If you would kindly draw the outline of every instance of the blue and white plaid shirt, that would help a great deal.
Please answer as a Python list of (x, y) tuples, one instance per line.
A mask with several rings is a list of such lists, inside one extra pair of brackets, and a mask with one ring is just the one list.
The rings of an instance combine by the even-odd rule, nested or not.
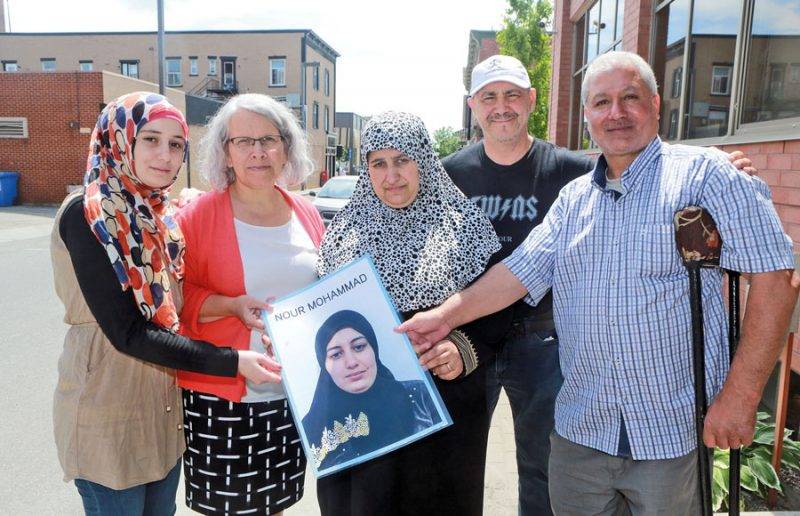
[[(552, 287), (564, 383), (556, 401), (556, 432), (570, 441), (615, 455), (618, 450), (622, 416), (635, 460), (682, 457), (697, 447), (694, 428), (691, 319), (687, 273), (677, 252), (672, 221), (675, 212), (690, 205), (704, 206), (716, 220), (723, 242), (721, 265), (726, 269), (755, 273), (794, 268), (791, 240), (786, 236), (772, 204), (768, 187), (759, 179), (737, 172), (720, 151), (662, 143), (657, 136), (622, 175), (623, 194), (606, 189), (606, 161), (602, 156), (592, 172), (566, 185), (544, 220), (504, 262), (528, 290), (527, 302), (535, 303)], [(706, 346), (707, 390), (710, 401), (720, 391), (728, 370), (727, 317), (721, 293), (722, 272), (705, 268), (702, 272)]]

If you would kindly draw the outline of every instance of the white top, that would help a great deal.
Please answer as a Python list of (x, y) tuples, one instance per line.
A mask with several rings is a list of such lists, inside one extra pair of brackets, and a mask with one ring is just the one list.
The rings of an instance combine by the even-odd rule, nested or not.
[[(283, 225), (275, 227), (256, 226), (234, 219), (235, 229), (243, 268), (245, 288), (247, 295), (260, 299), (271, 297), (280, 297), (306, 286), (317, 279), (316, 268), (317, 250), (308, 234), (293, 212), (290, 221)], [(258, 386), (247, 380), (247, 391), (241, 402), (258, 402), (271, 401), (286, 398), (281, 384), (264, 383)], [(265, 352), (261, 339), (261, 332), (252, 330), (250, 341), (250, 349), (261, 353)]]

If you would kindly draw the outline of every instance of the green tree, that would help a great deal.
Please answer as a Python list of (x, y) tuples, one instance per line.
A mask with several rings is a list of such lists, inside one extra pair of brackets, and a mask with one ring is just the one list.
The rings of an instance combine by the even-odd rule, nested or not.
[(434, 149), (437, 153), (439, 158), (441, 159), (451, 154), (460, 149), (461, 143), (458, 131), (450, 127), (442, 127), (433, 132), (433, 137)]
[(548, 118), (552, 54), (551, 36), (547, 31), (553, 11), (550, 0), (508, 0), (509, 5), (504, 20), (504, 28), (496, 35), (501, 54), (513, 56), (520, 60), (526, 67), (533, 87), (537, 92), (537, 103), (528, 122), (529, 132), (538, 138), (546, 139)]

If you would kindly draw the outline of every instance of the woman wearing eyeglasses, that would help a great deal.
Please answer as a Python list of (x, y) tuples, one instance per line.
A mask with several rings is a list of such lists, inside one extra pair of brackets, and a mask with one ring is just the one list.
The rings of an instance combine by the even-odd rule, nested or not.
[[(325, 227), (315, 208), (301, 197), (286, 191), (283, 187), (301, 182), (312, 170), (307, 141), (293, 114), (283, 105), (263, 94), (245, 94), (232, 97), (211, 120), (201, 146), (204, 157), (201, 173), (214, 190), (200, 196), (180, 212), (177, 218), (186, 242), (184, 289), (185, 302), (181, 316), (181, 330), (188, 336), (235, 349), (265, 351), (260, 337), (264, 327), (259, 315), (269, 297), (278, 297), (316, 281), (317, 250)], [(239, 376), (235, 378), (219, 378), (191, 372), (179, 372), (179, 385), (183, 387), (184, 424), (187, 449), (184, 456), (186, 505), (203, 514), (229, 513), (276, 514), (298, 501), (302, 495), (306, 461), (277, 370), (268, 383), (256, 385)]]

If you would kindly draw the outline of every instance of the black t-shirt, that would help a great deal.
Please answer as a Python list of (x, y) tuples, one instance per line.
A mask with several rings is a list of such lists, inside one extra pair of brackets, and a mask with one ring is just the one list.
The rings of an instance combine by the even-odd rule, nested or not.
[[(514, 164), (502, 165), (493, 162), (486, 154), (483, 142), (469, 146), (443, 160), (443, 164), (448, 174), (465, 195), (482, 208), (489, 218), (500, 240), (502, 248), (491, 257), (487, 268), (501, 261), (523, 242), (533, 228), (540, 224), (561, 190), (570, 181), (590, 171), (594, 164), (592, 158), (556, 146), (548, 142), (536, 139), (527, 154)], [(552, 318), (552, 298), (549, 292), (534, 308), (520, 300), (513, 307), (513, 319), (517, 320), (532, 316), (543, 318)]]

